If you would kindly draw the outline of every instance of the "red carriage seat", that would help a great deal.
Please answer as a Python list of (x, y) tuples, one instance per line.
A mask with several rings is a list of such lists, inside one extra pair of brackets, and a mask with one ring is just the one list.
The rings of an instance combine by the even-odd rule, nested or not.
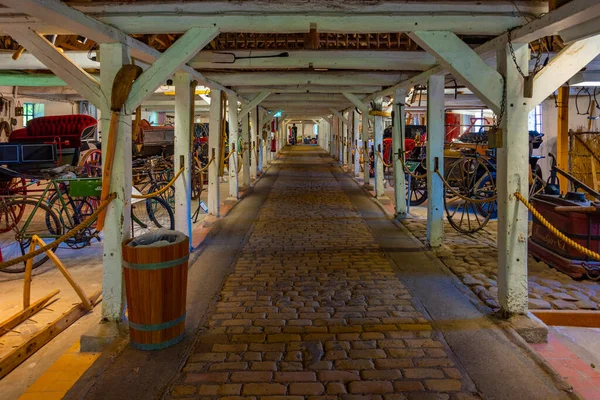
[[(383, 157), (385, 161), (391, 160), (392, 148), (392, 139), (390, 138), (387, 138), (383, 139)], [(416, 143), (414, 139), (406, 138), (405, 139), (404, 149), (406, 153), (407, 152), (411, 151), (416, 147)]]
[(81, 137), (85, 130), (89, 128), (94, 128), (97, 124), (97, 120), (91, 116), (76, 114), (74, 115), (51, 116), (35, 118), (28, 122), (27, 127), (13, 131), (9, 138), (9, 142), (14, 143), (29, 143), (52, 142), (56, 137), (60, 138), (63, 148), (79, 148), (81, 145)]

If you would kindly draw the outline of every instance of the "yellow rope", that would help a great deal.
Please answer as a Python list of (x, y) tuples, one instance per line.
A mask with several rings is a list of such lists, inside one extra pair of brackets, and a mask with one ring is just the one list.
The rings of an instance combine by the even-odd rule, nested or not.
[(232, 150), (224, 159), (224, 161), (226, 161), (231, 157), (234, 152), (235, 154), (235, 150)]
[[(88, 227), (93, 223), (101, 212), (109, 205), (112, 200), (116, 198), (116, 193), (112, 193), (105, 201), (101, 203), (97, 209), (87, 218), (72, 229), (72, 230), (61, 236), (52, 242), (34, 251), (19, 257), (0, 263), (0, 270), (26, 261), (50, 250), (57, 248), (62, 243), (76, 236), (79, 232)], [(34, 246), (33, 241), (30, 245)]]
[(138, 195), (134, 194), (133, 193), (131, 197), (137, 199), (147, 199), (156, 197), (162, 194), (172, 186), (178, 178), (183, 172), (184, 168), (182, 167), (166, 186), (165, 186), (159, 190), (152, 193)]
[(384, 166), (388, 167), (392, 167), (394, 165), (392, 164), (387, 164), (384, 160), (380, 151), (377, 151), (377, 155), (380, 159), (382, 162)]
[(202, 172), (206, 171), (211, 164), (214, 160), (214, 157), (212, 157), (209, 161), (204, 167), (200, 167), (201, 165), (201, 164), (200, 160), (196, 157), (194, 157), (196, 162), (199, 167), (199, 170), (196, 172)]
[(489, 198), (482, 200), (464, 196), (459, 193), (453, 188), (451, 186), (445, 179), (437, 169), (436, 173), (440, 178), (444, 184), (452, 193), (453, 194), (463, 200), (466, 201), (477, 204), (481, 204), (488, 203), (494, 201), (496, 201), (497, 197), (497, 194)]
[(600, 262), (600, 254), (588, 249), (572, 240), (566, 236), (553, 226), (518, 192), (514, 192), (514, 196), (526, 206), (536, 219), (538, 219), (542, 225), (543, 225), (553, 234), (570, 246), (589, 257), (594, 259)]
[(387, 117), (391, 117), (391, 113), (389, 112), (382, 111), (376, 110), (370, 110), (369, 113), (369, 115), (376, 116)]

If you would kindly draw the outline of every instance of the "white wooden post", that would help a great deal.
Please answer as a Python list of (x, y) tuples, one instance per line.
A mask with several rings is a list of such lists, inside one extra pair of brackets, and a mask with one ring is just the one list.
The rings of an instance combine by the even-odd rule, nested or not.
[(243, 113), (241, 120), (241, 128), (243, 144), (245, 150), (243, 154), (242, 162), (243, 162), (242, 172), (243, 180), (242, 179), (243, 185), (247, 188), (249, 188), (251, 184), (250, 163), (251, 154), (252, 152), (251, 148), (252, 144), (250, 139), (249, 118), (248, 113)]
[(257, 166), (259, 172), (261, 175), (264, 171), (265, 164), (264, 163), (264, 142), (263, 138), (264, 124), (264, 120), (265, 120), (263, 111), (259, 107), (258, 111), (258, 115), (257, 134), (258, 139), (257, 143), (259, 143), (258, 149), (258, 153)]
[(229, 133), (229, 151), (236, 150), (229, 159), (228, 167), (229, 173), (229, 201), (236, 201), (239, 197), (239, 187), (238, 164), (238, 155), (240, 154), (240, 150), (238, 147), (238, 142), (240, 127), (239, 129), (240, 124), (238, 118), (238, 105), (237, 96), (229, 95), (228, 100)]
[(192, 97), (194, 88), (191, 87), (191, 79), (189, 73), (183, 72), (174, 74), (175, 93), (175, 127), (174, 150), (174, 168), (176, 172), (183, 167), (184, 171), (180, 177), (176, 181), (174, 186), (175, 190), (175, 229), (187, 235), (192, 243), (191, 204), (191, 136), (190, 128), (192, 125)]
[(360, 149), (358, 146), (358, 142), (360, 138), (359, 127), (360, 122), (359, 117), (358, 111), (354, 110), (353, 113), (353, 142), (352, 147), (354, 150), (354, 158), (353, 162), (354, 172), (354, 177), (359, 177), (360, 173)]
[(219, 168), (221, 155), (220, 152), (221, 101), (222, 91), (213, 89), (210, 93), (211, 100), (209, 118), (209, 157), (215, 157), (208, 169), (208, 213), (220, 218), (220, 185)]
[[(375, 180), (375, 195), (377, 199), (387, 202), (389, 200), (385, 194), (384, 185), (384, 167), (382, 157), (378, 156), (383, 154), (383, 116), (374, 116), (374, 158)], [(377, 103), (381, 104), (382, 100), (377, 98)]]
[(444, 122), (444, 75), (434, 75), (429, 78), (427, 94), (427, 175), (428, 202), (427, 225), (427, 238), (431, 247), (438, 247), (443, 243), (444, 229), (444, 186), (442, 181), (435, 171), (436, 167), (443, 176), (444, 152), (444, 135), (445, 131)]
[[(507, 84), (507, 94), (505, 115), (502, 120), (503, 146), (497, 150), (498, 167), (496, 180), (498, 193), (498, 299), (502, 310), (506, 315), (527, 313), (528, 303), (527, 254), (528, 220), (528, 210), (512, 194), (519, 191), (526, 199), (528, 195), (528, 159), (529, 155), (528, 134), (528, 108), (524, 106), (526, 101), (523, 97), (524, 81), (517, 70), (508, 46), (497, 52), (498, 70), (505, 77)], [(515, 55), (521, 69), (527, 71), (529, 56), (528, 44), (513, 44)]]
[[(342, 134), (342, 145), (343, 159), (342, 164), (343, 166), (347, 166), (349, 161), (348, 154), (348, 130), (349, 124), (345, 123), (341, 120)], [(344, 117), (348, 118), (348, 117), (347, 113), (344, 113)]]
[(364, 167), (363, 176), (363, 184), (366, 189), (371, 190), (373, 187), (370, 182), (370, 167), (369, 148), (368, 144), (369, 140), (369, 116), (368, 111), (364, 110), (362, 113), (362, 138), (363, 146), (363, 169)]
[(402, 163), (404, 159), (405, 127), (405, 109), (406, 89), (396, 89), (394, 96), (394, 107), (393, 105), (394, 116), (392, 132), (392, 160), (394, 172), (394, 178), (395, 214), (396, 218), (405, 218), (407, 215), (407, 202), (406, 195), (407, 195), (405, 174)]
[[(103, 273), (102, 290), (103, 294), (102, 309), (102, 318), (109, 321), (121, 321), (123, 314), (125, 301), (124, 300), (122, 258), (122, 241), (130, 237), (131, 221), (132, 154), (131, 135), (131, 116), (122, 114), (119, 119), (117, 133), (117, 143), (111, 179), (111, 191), (117, 193), (117, 198), (108, 206), (103, 234), (104, 239), (103, 254)], [(106, 99), (111, 99), (113, 82), (117, 73), (123, 65), (130, 63), (129, 48), (119, 43), (100, 44), (102, 54), (101, 65), (101, 87)], [(108, 101), (102, 106), (100, 123), (102, 130), (102, 137), (104, 144), (108, 142), (111, 113)]]
[(250, 172), (251, 179), (256, 179), (258, 172), (258, 148), (259, 144), (258, 139), (258, 120), (257, 115), (258, 109), (255, 107), (249, 111), (250, 115), (250, 124), (251, 140), (250, 145), (252, 149), (249, 153), (250, 157), (251, 157)]

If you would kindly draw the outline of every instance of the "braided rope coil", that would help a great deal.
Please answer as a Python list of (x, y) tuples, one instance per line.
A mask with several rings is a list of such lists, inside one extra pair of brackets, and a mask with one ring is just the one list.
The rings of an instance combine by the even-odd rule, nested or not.
[(519, 192), (515, 192), (514, 196), (525, 205), (535, 218), (545, 227), (553, 234), (558, 238), (563, 241), (568, 245), (572, 247), (576, 250), (597, 261), (600, 261), (600, 254), (597, 253), (577, 243), (563, 234), (540, 214)]

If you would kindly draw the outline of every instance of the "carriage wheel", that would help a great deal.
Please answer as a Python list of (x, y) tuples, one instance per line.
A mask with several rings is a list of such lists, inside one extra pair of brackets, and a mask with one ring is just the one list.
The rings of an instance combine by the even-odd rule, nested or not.
[(102, 153), (100, 149), (95, 149), (87, 152), (81, 160), (79, 165), (84, 167), (84, 171), (86, 172), (88, 177), (96, 177), (101, 175), (101, 155)]
[[(409, 201), (411, 206), (416, 206), (420, 205), (426, 201), (428, 196), (427, 185), (427, 179), (425, 178), (416, 179), (411, 177), (410, 181), (411, 185), (410, 197)], [(421, 174), (425, 173), (425, 170), (420, 170), (420, 168), (416, 170), (416, 174)], [(406, 183), (408, 186), (408, 179)]]
[[(9, 209), (3, 208), (4, 212), (0, 212), (0, 233), (4, 233), (12, 230), (16, 223), (18, 223), (23, 215), (25, 207), (20, 203), (14, 203), (10, 211), (10, 217), (7, 213)], [(25, 178), (14, 178), (8, 181), (0, 181), (0, 196), (25, 196), (27, 193), (27, 187)]]
[(444, 199), (444, 204), (448, 221), (454, 229), (462, 233), (474, 233), (484, 228), (490, 219), (496, 212), (496, 201), (484, 201), (496, 195), (495, 179), (488, 162), (479, 157), (464, 157), (454, 162), (446, 174), (445, 179), (460, 197), (447, 188)]

